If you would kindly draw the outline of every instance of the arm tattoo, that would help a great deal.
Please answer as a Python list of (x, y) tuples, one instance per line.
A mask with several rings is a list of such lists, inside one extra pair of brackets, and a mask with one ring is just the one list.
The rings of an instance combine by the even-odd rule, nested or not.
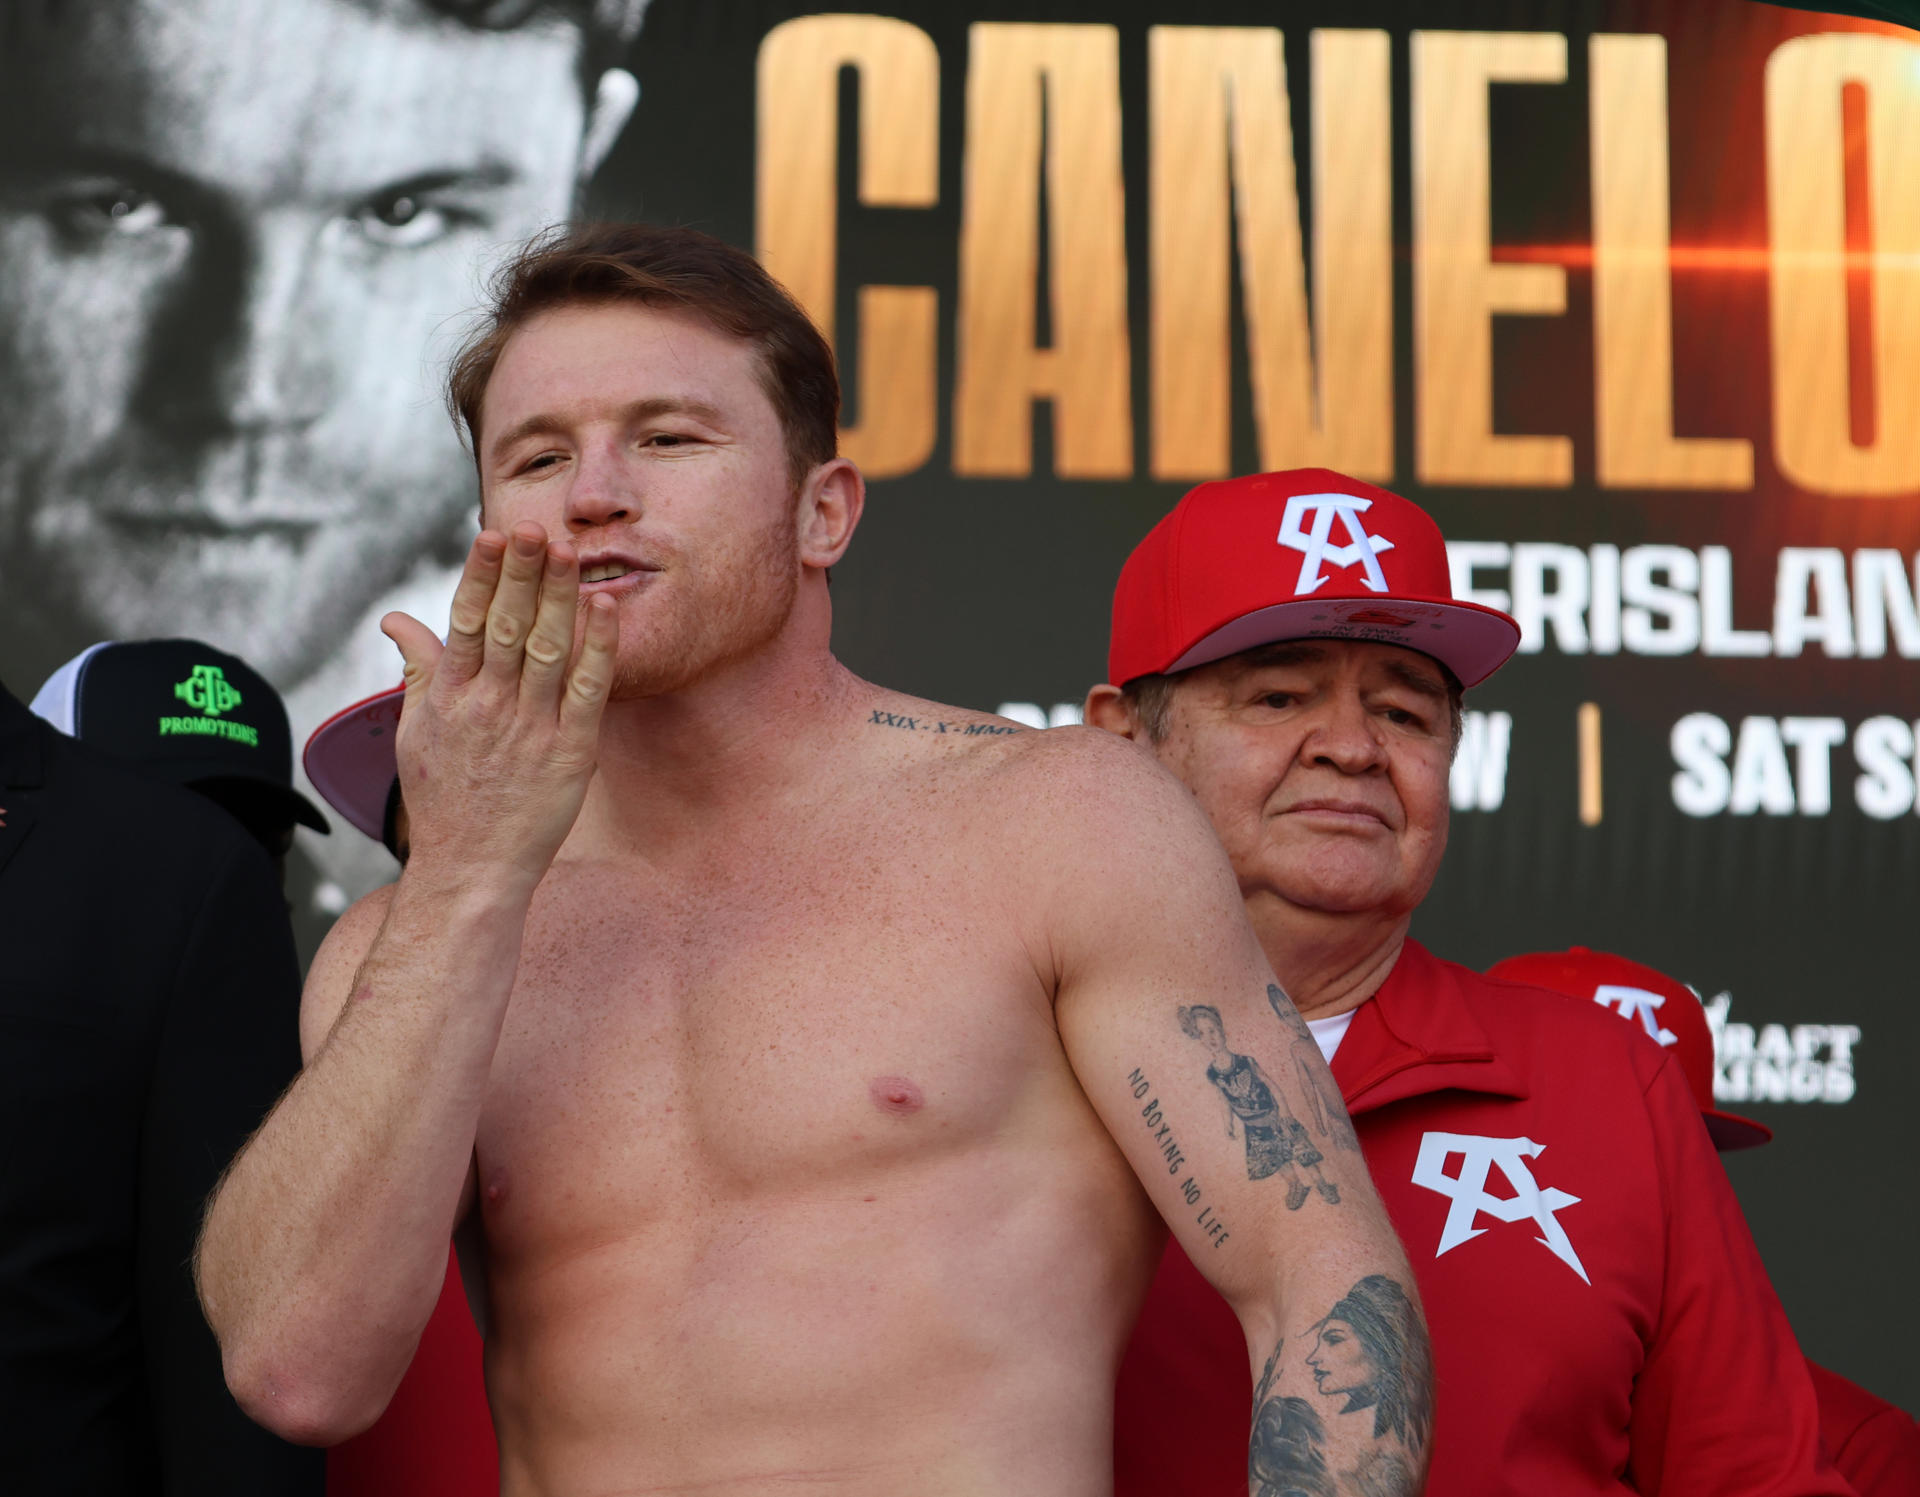
[[(1137, 1065), (1126, 1079), (1135, 1101), (1145, 1101), (1141, 1113), (1142, 1122), (1151, 1133), (1152, 1144), (1166, 1164), (1168, 1175), (1178, 1177), (1188, 1163), (1150, 1081)], [(1186, 1207), (1194, 1210), (1193, 1221), (1216, 1249), (1228, 1240), (1231, 1233), (1195, 1174), (1190, 1172), (1178, 1181), (1178, 1189)]]
[(1249, 1489), (1253, 1497), (1337, 1497), (1338, 1491), (1326, 1466), (1324, 1425), (1315, 1410), (1303, 1399), (1295, 1397), (1272, 1398), (1256, 1407), (1248, 1458)]
[(1430, 1354), (1426, 1331), (1411, 1300), (1397, 1281), (1377, 1273), (1358, 1280), (1316, 1328), (1315, 1347), (1305, 1360), (1323, 1397), (1346, 1396), (1341, 1414), (1373, 1409), (1373, 1435), (1377, 1440), (1390, 1434), (1410, 1449), (1419, 1450), (1426, 1441), (1432, 1402)]
[(1287, 1105), (1282, 1092), (1253, 1058), (1230, 1050), (1219, 1010), (1209, 1004), (1179, 1007), (1178, 1020), (1184, 1034), (1206, 1046), (1211, 1056), (1205, 1075), (1225, 1099), (1231, 1120), (1237, 1120), (1245, 1143), (1247, 1174), (1252, 1181), (1282, 1174), (1287, 1184), (1286, 1207), (1297, 1212), (1314, 1190), (1331, 1206), (1340, 1203), (1339, 1189), (1320, 1169), (1324, 1156)]
[[(1427, 1334), (1409, 1297), (1397, 1282), (1383, 1275), (1370, 1275), (1356, 1282), (1314, 1328), (1314, 1344), (1304, 1360), (1324, 1408), (1316, 1410), (1307, 1399), (1270, 1396), (1282, 1347), (1278, 1344), (1256, 1391), (1248, 1470), (1253, 1497), (1291, 1497), (1291, 1493), (1362, 1497), (1404, 1497), (1414, 1491), (1431, 1422), (1432, 1378)], [(1371, 1446), (1336, 1480), (1328, 1471), (1324, 1452), (1325, 1418), (1370, 1411)]]
[(1274, 1380), (1285, 1344), (1285, 1339), (1283, 1335), (1276, 1343), (1255, 1390), (1253, 1402), (1256, 1410), (1262, 1407), (1268, 1391)]
[(1316, 1131), (1342, 1151), (1359, 1153), (1360, 1146), (1343, 1101), (1324, 1062), (1319, 1046), (1306, 1022), (1280, 986), (1269, 983), (1267, 989), (1268, 1001), (1276, 1015), (1292, 1034), (1290, 1052), (1307, 1104), (1307, 1109)]
[(1347, 1474), (1358, 1497), (1399, 1497), (1417, 1490), (1413, 1474), (1406, 1462), (1396, 1455), (1383, 1451), (1371, 1451), (1361, 1457), (1360, 1461)]

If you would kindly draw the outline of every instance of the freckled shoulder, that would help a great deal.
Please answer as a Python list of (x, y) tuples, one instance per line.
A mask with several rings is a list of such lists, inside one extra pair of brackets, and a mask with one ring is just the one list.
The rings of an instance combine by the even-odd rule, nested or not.
[(1115, 735), (1089, 727), (1063, 727), (1026, 733), (981, 760), (980, 792), (989, 823), (1020, 830), (1020, 842), (1040, 855), (1049, 868), (1112, 877), (1116, 859), (1161, 867), (1223, 857), (1209, 822), (1189, 791), (1144, 748)]
[(1141, 815), (1157, 816), (1176, 806), (1181, 817), (1186, 818), (1192, 797), (1146, 749), (1116, 735), (1091, 727), (1061, 727), (1028, 733), (1002, 761), (1002, 772), (1025, 792), (1055, 804), (1068, 813), (1076, 812), (1097, 819), (1117, 812), (1131, 821)]
[(1250, 940), (1236, 879), (1210, 823), (1190, 791), (1146, 749), (1098, 729), (1061, 727), (1010, 744), (980, 781), (975, 814), (969, 819), (975, 835), (996, 840), (992, 855), (1000, 883), (1041, 971), (1058, 977), (1102, 969), (1106, 953), (1121, 952), (1149, 965), (1168, 949), (1198, 945), (1225, 951)]
[(1022, 843), (1044, 847), (1047, 862), (1057, 867), (1133, 853), (1158, 860), (1216, 848), (1212, 830), (1189, 792), (1146, 749), (1115, 735), (1089, 727), (1028, 728), (996, 716), (889, 693), (866, 708), (862, 730), (874, 734), (876, 746), (892, 741), (903, 755), (937, 767), (951, 766), (979, 799), (981, 827), (1002, 832), (1019, 831)]

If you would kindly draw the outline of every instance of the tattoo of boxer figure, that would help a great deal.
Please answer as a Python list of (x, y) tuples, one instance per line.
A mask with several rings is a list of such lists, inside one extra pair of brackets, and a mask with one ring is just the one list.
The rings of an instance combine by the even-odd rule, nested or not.
[(1293, 1035), (1290, 1051), (1306, 1102), (1306, 1110), (1314, 1129), (1334, 1146), (1344, 1151), (1358, 1153), (1360, 1146), (1348, 1113), (1324, 1063), (1317, 1040), (1282, 988), (1270, 982), (1267, 988), (1268, 1001), (1275, 1014)]
[[(1205, 1046), (1211, 1055), (1206, 1076), (1226, 1101), (1228, 1137), (1244, 1135), (1248, 1176), (1255, 1181), (1283, 1172), (1288, 1182), (1287, 1209), (1299, 1210), (1314, 1189), (1332, 1206), (1340, 1202), (1339, 1190), (1319, 1169), (1324, 1157), (1297, 1118), (1288, 1110), (1278, 1090), (1253, 1058), (1230, 1050), (1219, 1010), (1209, 1004), (1179, 1007), (1178, 1018), (1182, 1031)], [(1300, 1171), (1313, 1175), (1311, 1188)]]

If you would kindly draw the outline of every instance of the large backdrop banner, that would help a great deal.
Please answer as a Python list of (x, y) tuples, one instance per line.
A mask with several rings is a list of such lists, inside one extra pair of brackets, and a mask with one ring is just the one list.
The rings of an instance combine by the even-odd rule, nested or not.
[[(1415, 934), (1466, 963), (1577, 943), (1623, 951), (1695, 985), (1716, 1027), (1720, 1104), (1770, 1123), (1777, 1141), (1727, 1163), (1808, 1352), (1913, 1408), (1920, 1372), (1889, 1320), (1913, 1326), (1916, 898), (1920, 873), (1920, 35), (1891, 24), (1729, 0), (903, 2), (874, 15), (717, 0), (11, 0), (0, 35), (0, 674), (19, 695), (99, 638), (193, 634), (245, 655), (287, 694), (297, 734), (399, 675), (376, 619), (396, 605), (442, 626), (455, 566), (475, 528), (475, 482), (437, 389), (445, 359), (502, 248), (575, 213), (695, 224), (756, 251), (833, 337), (846, 387), (844, 446), (874, 480), (866, 523), (834, 581), (838, 651), (859, 672), (920, 694), (1057, 726), (1102, 676), (1110, 589), (1131, 547), (1193, 482), (1261, 468), (1325, 465), (1399, 489), (1431, 510), (1449, 537), (1456, 593), (1517, 615), (1523, 653), (1468, 701), (1448, 860)], [(306, 936), (393, 869), (385, 853), (339, 826), (303, 845), (297, 893)]]

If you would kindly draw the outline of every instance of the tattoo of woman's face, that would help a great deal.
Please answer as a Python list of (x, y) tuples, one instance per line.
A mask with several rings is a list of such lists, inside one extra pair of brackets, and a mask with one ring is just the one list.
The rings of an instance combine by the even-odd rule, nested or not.
[(1341, 1320), (1329, 1320), (1320, 1327), (1313, 1350), (1306, 1359), (1307, 1366), (1312, 1368), (1317, 1391), (1323, 1396), (1358, 1394), (1365, 1396), (1369, 1405), (1374, 1401), (1379, 1371), (1353, 1327)]
[[(1259, 1497), (1407, 1497), (1416, 1490), (1431, 1419), (1431, 1365), (1426, 1330), (1413, 1303), (1401, 1284), (1383, 1275), (1370, 1275), (1356, 1282), (1313, 1329), (1313, 1343), (1304, 1360), (1320, 1400), (1345, 1400), (1338, 1407), (1314, 1406), (1315, 1401), (1274, 1392), (1286, 1341), (1278, 1342), (1256, 1387), (1249, 1456), (1250, 1492)], [(1326, 1426), (1331, 1417), (1371, 1410), (1371, 1443), (1349, 1470), (1334, 1469), (1326, 1451)]]
[(1431, 1413), (1431, 1378), (1427, 1336), (1412, 1302), (1398, 1283), (1382, 1275), (1369, 1275), (1356, 1283), (1317, 1327), (1315, 1345), (1304, 1361), (1313, 1374), (1317, 1393), (1324, 1398), (1344, 1397), (1341, 1414), (1373, 1409), (1375, 1438), (1391, 1434), (1415, 1450), (1424, 1442)]

